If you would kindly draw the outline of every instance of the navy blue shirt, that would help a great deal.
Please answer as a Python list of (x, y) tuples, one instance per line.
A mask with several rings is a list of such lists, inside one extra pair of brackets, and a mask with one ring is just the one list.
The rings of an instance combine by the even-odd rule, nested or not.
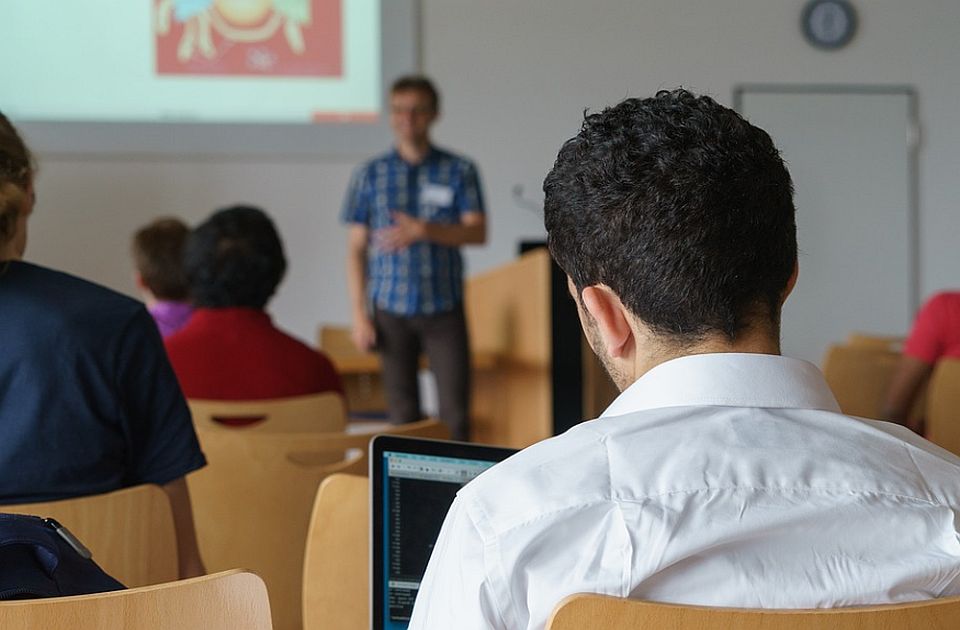
[[(391, 212), (403, 212), (432, 223), (460, 224), (464, 212), (485, 212), (478, 171), (472, 162), (462, 157), (432, 146), (422, 163), (411, 164), (403, 160), (396, 150), (371, 160), (356, 171), (345, 201), (343, 213), (343, 222), (364, 224), (373, 231), (393, 224)], [(371, 247), (368, 254), (368, 298), (376, 308), (401, 316), (428, 315), (451, 311), (463, 301), (463, 261), (458, 248), (421, 240), (397, 252), (383, 252)]]
[(206, 464), (192, 425), (191, 416), (165, 353), (156, 325), (140, 302), (73, 276), (20, 261), (0, 262), (0, 503), (36, 502), (105, 492), (143, 483), (166, 484)]

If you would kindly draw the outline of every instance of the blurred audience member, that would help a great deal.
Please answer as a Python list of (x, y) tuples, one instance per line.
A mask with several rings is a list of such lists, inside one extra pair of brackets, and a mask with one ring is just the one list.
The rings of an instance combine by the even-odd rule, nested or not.
[(331, 391), (343, 393), (340, 377), (327, 357), (275, 327), (264, 309), (285, 274), (286, 262), (281, 241), (272, 221), (261, 209), (247, 206), (234, 206), (217, 211), (189, 235), (185, 248), (184, 265), (195, 310), (186, 326), (165, 340), (168, 353), (187, 398), (222, 400), (253, 400), (286, 397)]
[(910, 412), (918, 394), (938, 361), (944, 358), (960, 358), (960, 292), (943, 292), (932, 297), (923, 306), (917, 316), (912, 329), (904, 345), (901, 361), (890, 385), (884, 412), (887, 419), (903, 424), (919, 433), (923, 431), (922, 418), (910, 418)]
[(132, 252), (135, 268), (135, 281), (143, 296), (148, 310), (156, 322), (162, 336), (166, 337), (180, 329), (190, 319), (193, 309), (188, 300), (188, 285), (183, 268), (183, 255), (184, 245), (189, 232), (188, 226), (177, 218), (160, 218), (138, 230), (133, 237)]
[(174, 515), (181, 577), (195, 576), (205, 572), (198, 551), (185, 475), (205, 465), (187, 407), (165, 354), (157, 329), (142, 304), (126, 296), (73, 276), (22, 261), (27, 239), (27, 222), (35, 206), (34, 169), (29, 151), (6, 117), (0, 114), (0, 351), (0, 503), (26, 503), (103, 493), (125, 487), (148, 483), (161, 485), (169, 497)]

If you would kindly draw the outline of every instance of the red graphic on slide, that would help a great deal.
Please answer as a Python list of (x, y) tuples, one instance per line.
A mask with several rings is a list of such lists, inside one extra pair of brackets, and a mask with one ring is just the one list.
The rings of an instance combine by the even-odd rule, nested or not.
[(154, 8), (157, 74), (164, 75), (289, 76), (338, 77), (342, 74), (343, 56), (342, 47), (341, 0), (152, 0)]

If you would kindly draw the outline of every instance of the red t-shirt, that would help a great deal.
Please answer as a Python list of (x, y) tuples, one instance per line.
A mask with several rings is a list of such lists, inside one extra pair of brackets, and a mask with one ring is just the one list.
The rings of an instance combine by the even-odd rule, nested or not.
[(220, 400), (257, 400), (286, 397), (333, 391), (343, 394), (342, 382), (333, 365), (326, 356), (276, 328), (267, 313), (251, 308), (198, 308), (184, 327), (165, 339), (165, 347), (186, 398)]
[(904, 346), (903, 353), (930, 364), (935, 364), (940, 358), (960, 358), (960, 292), (943, 292), (935, 295), (924, 304), (917, 316), (912, 329)]

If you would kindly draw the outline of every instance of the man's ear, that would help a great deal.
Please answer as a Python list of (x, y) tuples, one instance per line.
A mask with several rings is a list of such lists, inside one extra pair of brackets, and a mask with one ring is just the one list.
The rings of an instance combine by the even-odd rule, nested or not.
[(139, 290), (146, 290), (147, 288), (143, 280), (142, 274), (138, 271), (134, 271), (133, 275), (133, 279), (136, 286)]
[(780, 302), (781, 308), (788, 297), (792, 292), (798, 279), (799, 269), (799, 263), (796, 261), (792, 272), (782, 293)]
[(618, 296), (607, 287), (602, 285), (595, 285), (584, 288), (580, 295), (585, 309), (595, 321), (600, 338), (609, 356), (615, 358), (625, 358), (634, 346), (633, 332), (627, 317), (627, 310), (620, 300)]

